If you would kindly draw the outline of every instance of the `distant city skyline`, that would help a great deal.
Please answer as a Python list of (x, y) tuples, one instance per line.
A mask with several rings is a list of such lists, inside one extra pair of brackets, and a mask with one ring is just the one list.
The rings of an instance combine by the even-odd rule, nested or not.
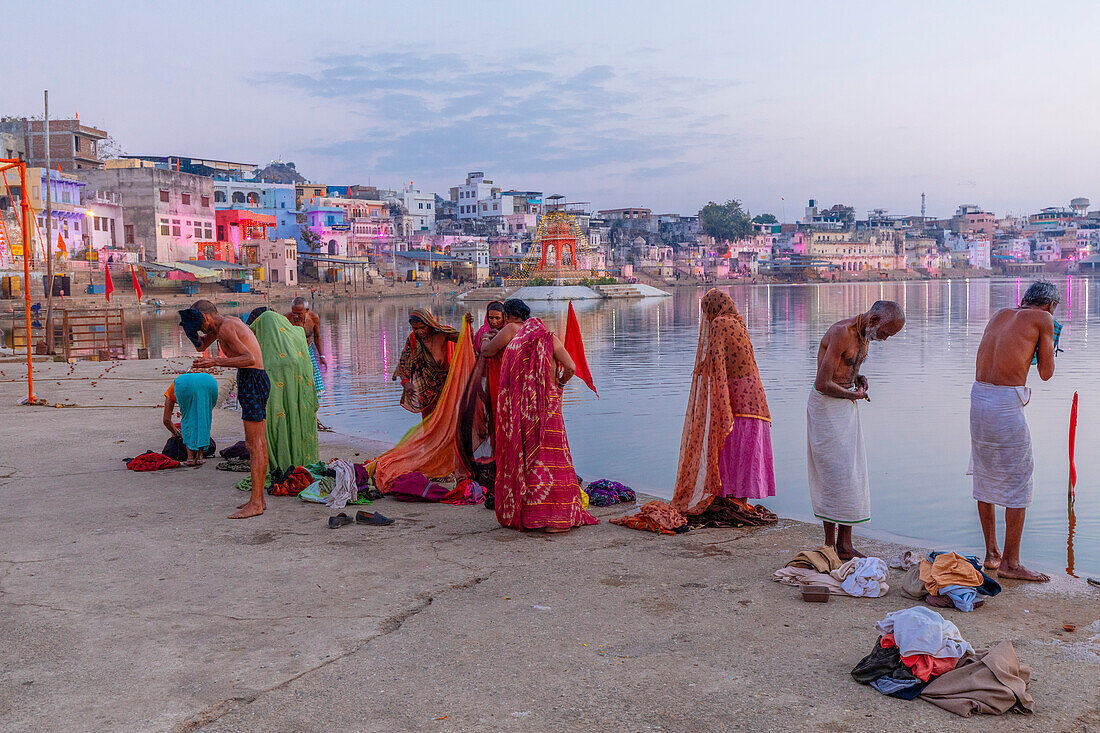
[[(769, 7), (743, 3), (605, 3), (595, 7), (571, 1), (536, 7), (497, 3), (377, 5), (240, 1), (229, 6), (204, 2), (175, 6), (104, 2), (94, 13), (74, 2), (18, 5), (4, 13), (5, 49), (9, 67), (0, 115), (40, 115), (43, 89), (50, 89), (52, 117), (80, 119), (110, 132), (126, 153), (191, 155), (253, 162), (294, 161), (302, 174), (317, 182), (397, 187), (409, 183), (444, 196), (471, 171), (483, 171), (500, 186), (559, 193), (602, 209), (641, 205), (660, 213), (693, 213), (709, 200), (740, 199), (750, 211), (795, 221), (809, 200), (852, 205), (861, 218), (872, 208), (917, 215), (924, 191), (930, 216), (949, 217), (960, 203), (976, 204), (1003, 216), (1065, 205), (1077, 195), (1100, 201), (1095, 185), (1100, 153), (1092, 138), (1100, 122), (1100, 78), (1089, 56), (1100, 7), (1086, 2), (1059, 3), (1055, 8), (1027, 3), (931, 3), (901, 7), (865, 2)], [(43, 32), (59, 40), (44, 47)]]

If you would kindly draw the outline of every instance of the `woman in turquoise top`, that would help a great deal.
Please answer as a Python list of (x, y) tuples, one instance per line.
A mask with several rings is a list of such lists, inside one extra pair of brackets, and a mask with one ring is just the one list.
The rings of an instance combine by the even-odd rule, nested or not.
[[(177, 376), (165, 394), (165, 401), (163, 421), (170, 432), (181, 438), (188, 452), (188, 458), (183, 464), (189, 466), (199, 466), (203, 464), (203, 454), (210, 444), (212, 413), (218, 397), (218, 384), (213, 376), (204, 372), (191, 372)], [(181, 426), (177, 429), (172, 420), (174, 409), (178, 403), (181, 415)]]

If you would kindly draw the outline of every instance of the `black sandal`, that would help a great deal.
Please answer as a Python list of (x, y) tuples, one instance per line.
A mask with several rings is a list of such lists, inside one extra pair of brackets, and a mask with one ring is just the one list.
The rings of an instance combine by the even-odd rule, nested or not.
[(353, 523), (355, 521), (345, 513), (341, 513), (337, 515), (329, 517), (328, 523), (329, 529), (335, 529), (347, 524)]

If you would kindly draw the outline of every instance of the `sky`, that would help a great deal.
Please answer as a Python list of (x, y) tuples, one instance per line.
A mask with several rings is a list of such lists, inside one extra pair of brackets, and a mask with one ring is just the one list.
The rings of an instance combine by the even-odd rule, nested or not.
[[(490, 2), (205, 2), (9, 2), (0, 17), (0, 47), (8, 63), (0, 75), (0, 115), (40, 115), (43, 89), (49, 89), (52, 118), (72, 116), (110, 132), (125, 153), (208, 157), (255, 163), (290, 160), (311, 181), (399, 188), (406, 183), (442, 195), (477, 170), (502, 187), (555, 193), (602, 208), (641, 206), (662, 213), (695, 213), (705, 202), (738, 198), (753, 214), (767, 212), (793, 222), (810, 199), (902, 214), (918, 214), (923, 191), (930, 215), (949, 216), (961, 202), (1019, 215), (1084, 195), (1099, 203), (1100, 66), (1093, 62), (1100, 2), (757, 2)], [(39, 48), (42, 28), (53, 37), (46, 53)]]

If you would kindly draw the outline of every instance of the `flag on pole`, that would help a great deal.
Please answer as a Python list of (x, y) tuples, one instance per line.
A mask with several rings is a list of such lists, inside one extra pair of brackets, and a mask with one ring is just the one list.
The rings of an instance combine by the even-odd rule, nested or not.
[(598, 393), (595, 387), (593, 378), (587, 362), (578, 322), (571, 301), (570, 301), (568, 309), (564, 340), (563, 338), (565, 348), (575, 363), (577, 377), (581, 379), (598, 397)]
[(133, 288), (139, 301), (143, 296), (143, 292), (137, 277), (133, 264), (131, 264), (130, 267), (133, 280)]
[(111, 296), (115, 289), (109, 269), (108, 263), (104, 261), (105, 283), (105, 294), (107, 302), (110, 302)]
[(59, 255), (68, 255), (68, 250), (62, 235), (59, 231), (57, 246)]

